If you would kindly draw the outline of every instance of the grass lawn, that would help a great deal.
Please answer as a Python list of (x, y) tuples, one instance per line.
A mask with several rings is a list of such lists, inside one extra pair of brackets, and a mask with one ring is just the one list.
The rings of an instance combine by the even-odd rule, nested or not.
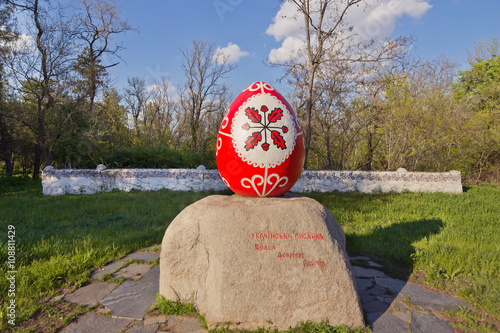
[[(0, 287), (0, 332), (8, 328), (6, 313), (8, 303), (9, 281), (5, 278), (7, 271), (9, 226), (15, 230), (16, 252), (15, 256), (16, 280), (16, 322), (20, 323), (38, 315), (41, 309), (48, 306), (47, 300), (61, 287), (77, 287), (89, 281), (89, 273), (95, 268), (137, 249), (160, 243), (168, 223), (186, 206), (210, 194), (209, 192), (173, 192), (165, 190), (154, 192), (114, 192), (91, 195), (70, 195), (44, 198), (40, 183), (17, 178), (9, 179), (1, 177), (0, 182), (0, 250), (1, 274)], [(482, 319), (486, 322), (498, 321), (500, 316), (500, 222), (500, 188), (496, 186), (473, 186), (461, 195), (412, 193), (367, 194), (347, 193), (308, 194), (329, 208), (346, 232), (348, 250), (351, 254), (366, 253), (376, 256), (388, 272), (400, 277), (413, 279), (428, 285), (465, 298), (475, 308), (473, 313), (463, 311), (449, 314), (465, 324)]]

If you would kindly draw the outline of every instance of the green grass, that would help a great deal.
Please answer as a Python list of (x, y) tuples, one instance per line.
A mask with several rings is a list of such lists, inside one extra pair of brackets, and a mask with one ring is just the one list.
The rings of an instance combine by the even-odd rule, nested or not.
[(185, 301), (181, 302), (175, 302), (165, 299), (162, 295), (158, 293), (156, 297), (156, 302), (153, 310), (159, 310), (162, 314), (171, 315), (180, 315), (191, 316), (197, 314), (197, 311), (192, 302)]
[(1, 331), (7, 327), (6, 308), (8, 281), (4, 278), (8, 256), (7, 241), (8, 225), (15, 226), (16, 256), (16, 322), (20, 323), (32, 317), (43, 303), (60, 287), (77, 287), (88, 281), (91, 270), (140, 248), (160, 243), (167, 227), (174, 217), (188, 205), (210, 194), (206, 192), (173, 192), (165, 190), (154, 192), (141, 192), (137, 191), (126, 193), (115, 192), (92, 195), (71, 195), (52, 197), (42, 196), (40, 182), (16, 178), (12, 179), (0, 178), (0, 255), (1, 271), (0, 275)]
[[(206, 330), (208, 328), (205, 320), (205, 316), (198, 313), (193, 303), (187, 300), (176, 302), (167, 300), (159, 294), (157, 294), (155, 306), (153, 307), (152, 311), (158, 311), (166, 315), (175, 315), (192, 316), (197, 315), (203, 326)], [(316, 323), (307, 321), (285, 331), (288, 333), (368, 333), (372, 331), (368, 328), (364, 328), (350, 329), (344, 326), (331, 326), (326, 322)], [(209, 329), (209, 333), (279, 333), (280, 331), (275, 328), (261, 328), (254, 331), (242, 330), (236, 330), (225, 327), (220, 327), (218, 328)]]
[[(411, 273), (422, 282), (465, 298), (477, 312), (485, 311), (491, 320), (500, 320), (500, 237), (499, 228), (500, 206), (500, 187), (492, 186), (473, 186), (461, 195), (413, 193), (364, 194), (354, 193), (308, 194), (328, 207), (346, 232), (348, 251), (352, 254), (370, 253), (378, 256), (386, 271), (401, 277), (409, 277)], [(10, 224), (16, 229), (16, 314), (18, 323), (30, 319), (60, 287), (77, 287), (88, 281), (91, 270), (128, 253), (160, 242), (169, 223), (186, 206), (210, 194), (209, 192), (173, 192), (165, 190), (154, 192), (115, 192), (90, 195), (42, 196), (40, 183), (18, 178), (9, 179), (0, 176), (0, 275), (4, 276), (7, 259), (7, 231)], [(7, 328), (6, 315), (8, 281), (3, 277), (0, 281), (1, 331)], [(322, 332), (312, 328), (312, 332)]]
[(308, 321), (284, 331), (280, 331), (276, 329), (270, 328), (261, 328), (257, 330), (253, 331), (241, 330), (234, 330), (227, 328), (221, 328), (213, 329), (209, 330), (209, 333), (278, 333), (282, 332), (291, 333), (367, 333), (372, 331), (368, 328), (350, 329), (344, 326), (329, 326), (327, 322), (316, 323)]
[(353, 253), (373, 253), (382, 259), (386, 269), (398, 275), (405, 274), (410, 271), (424, 283), (436, 288), (445, 289), (454, 294), (465, 298), (472, 305), (495, 316), (498, 320), (500, 313), (500, 187), (492, 185), (470, 187), (465, 193), (457, 195), (438, 193), (402, 193), (374, 194), (344, 193), (314, 194), (308, 195), (322, 203), (331, 211), (343, 228), (346, 235), (348, 252)]

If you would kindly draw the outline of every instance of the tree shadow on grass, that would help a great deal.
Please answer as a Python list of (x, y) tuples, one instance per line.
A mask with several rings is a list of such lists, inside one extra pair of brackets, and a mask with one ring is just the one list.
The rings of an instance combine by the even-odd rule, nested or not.
[[(413, 255), (415, 251), (412, 243), (439, 233), (443, 227), (443, 222), (439, 219), (424, 219), (416, 221), (396, 223), (384, 228), (376, 228), (372, 233), (365, 235), (347, 235), (347, 249), (357, 248), (357, 253), (368, 257), (372, 260), (366, 261), (359, 259), (351, 261), (355, 266), (365, 266), (368, 270), (361, 268), (353, 269), (358, 292), (367, 322), (373, 329), (376, 324), (380, 327), (385, 325), (383, 320), (377, 324), (378, 319), (387, 312), (391, 305), (401, 293), (405, 290), (403, 297), (412, 291), (416, 287), (408, 286), (407, 282), (413, 269)], [(380, 278), (374, 276), (384, 277), (377, 273), (372, 276), (374, 268), (379, 270), (379, 268), (370, 266), (373, 261), (377, 261), (382, 264), (384, 273), (388, 273), (399, 280)], [(404, 323), (397, 318), (393, 318), (390, 314), (384, 317), (386, 321), (391, 319), (401, 325), (400, 329), (404, 329)]]
[(416, 221), (396, 223), (384, 228), (380, 227), (375, 229), (371, 234), (363, 235), (350, 234), (346, 235), (347, 245), (348, 251), (353, 254), (362, 254), (367, 255), (384, 265), (384, 270), (395, 277), (402, 279), (407, 280), (412, 272), (413, 268), (413, 257), (415, 250), (412, 243), (439, 233), (443, 227), (443, 221), (440, 219), (423, 219)]

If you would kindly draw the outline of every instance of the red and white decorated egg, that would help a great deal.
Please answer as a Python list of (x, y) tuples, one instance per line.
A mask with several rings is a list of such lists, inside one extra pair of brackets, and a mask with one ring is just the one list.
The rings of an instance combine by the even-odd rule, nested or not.
[(217, 166), (222, 179), (229, 188), (238, 195), (257, 197), (280, 196), (290, 190), (301, 175), (305, 157), (304, 138), (296, 116), (288, 102), (271, 86), (264, 82), (255, 82), (240, 93), (231, 105), (222, 122), (219, 131), (217, 141)]

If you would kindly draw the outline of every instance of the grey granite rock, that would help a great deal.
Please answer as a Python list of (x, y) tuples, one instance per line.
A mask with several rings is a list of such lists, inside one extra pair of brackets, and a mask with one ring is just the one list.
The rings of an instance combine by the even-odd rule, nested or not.
[[(188, 299), (195, 295), (194, 304), (205, 316), (208, 326), (228, 322), (231, 328), (255, 330), (259, 327), (275, 326), (283, 331), (306, 320), (317, 321), (327, 320), (333, 325), (345, 325), (352, 328), (364, 325), (363, 315), (345, 247), (345, 236), (341, 227), (328, 209), (313, 199), (295, 196), (265, 198), (213, 195), (200, 200), (184, 209), (169, 225), (163, 238), (160, 263), (161, 270), (160, 293), (167, 299), (174, 301)], [(370, 276), (385, 276), (380, 272), (371, 272)]]

